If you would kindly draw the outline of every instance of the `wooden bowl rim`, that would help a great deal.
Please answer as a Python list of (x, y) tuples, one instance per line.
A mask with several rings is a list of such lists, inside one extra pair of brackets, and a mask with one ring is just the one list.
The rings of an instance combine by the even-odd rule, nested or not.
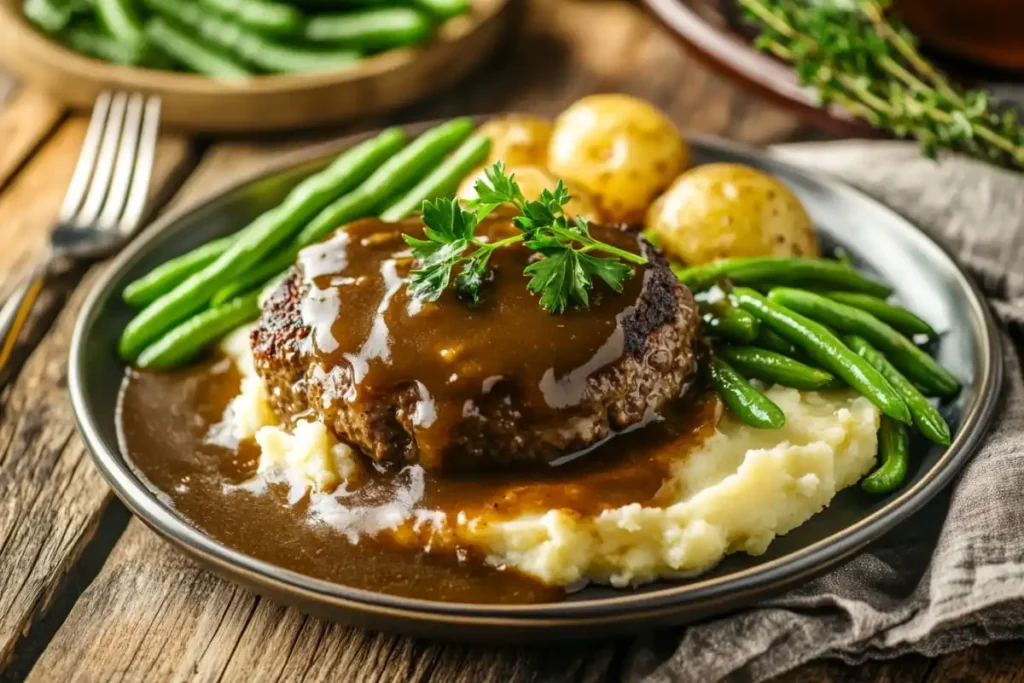
[(0, 1), (0, 54), (9, 49), (22, 49), (49, 63), (60, 63), (62, 69), (93, 81), (102, 81), (114, 87), (148, 92), (161, 91), (185, 95), (228, 95), (281, 94), (362, 81), (395, 71), (413, 63), (427, 53), (445, 44), (457, 43), (496, 19), (506, 7), (517, 0), (471, 0), (472, 10), (468, 15), (450, 20), (440, 26), (434, 39), (420, 46), (389, 50), (367, 58), (348, 69), (305, 73), (258, 75), (242, 79), (216, 79), (196, 74), (175, 72), (111, 64), (77, 53), (36, 30), (19, 11), (16, 0)]

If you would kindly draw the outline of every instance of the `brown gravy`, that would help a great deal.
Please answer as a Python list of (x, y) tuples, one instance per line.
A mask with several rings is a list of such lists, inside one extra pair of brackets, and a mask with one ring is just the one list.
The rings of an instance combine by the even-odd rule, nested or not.
[[(446, 289), (437, 302), (424, 302), (412, 296), (406, 284), (414, 260), (402, 237), (403, 232), (422, 238), (423, 222), (417, 217), (395, 224), (368, 218), (349, 224), (325, 240), (300, 252), (299, 263), (308, 288), (301, 305), (303, 322), (310, 328), (311, 355), (321, 369), (344, 368), (353, 378), (343, 400), (360, 412), (368, 412), (370, 401), (400, 386), (416, 386), (419, 397), (411, 420), (420, 465), (433, 470), (444, 466), (446, 448), (457, 424), (484, 402), (508, 399), (535, 421), (573, 411), (581, 402), (588, 380), (598, 370), (620, 359), (627, 349), (621, 319), (630, 314), (646, 283), (648, 265), (636, 265), (621, 294), (614, 294), (603, 282), (596, 283), (587, 309), (571, 308), (555, 316), (539, 307), (537, 295), (527, 291), (524, 269), (534, 253), (519, 243), (495, 250), (489, 258), (490, 278), (481, 288), (481, 301), (468, 312), (468, 303), (458, 300), (453, 288)], [(492, 243), (521, 233), (508, 218), (487, 218), (477, 227), (476, 235)], [(637, 234), (594, 225), (595, 236), (633, 254), (640, 252)]]
[[(414, 552), (365, 531), (365, 526), (324, 523), (311, 518), (309, 499), (290, 504), (286, 485), (253, 486), (259, 456), (254, 443), (226, 444), (213, 437), (229, 402), (239, 391), (239, 376), (229, 359), (214, 358), (182, 371), (162, 373), (128, 370), (121, 392), (118, 423), (122, 450), (139, 475), (189, 522), (225, 545), (285, 568), (341, 584), (398, 595), (458, 602), (521, 603), (562, 600), (565, 590), (547, 587), (517, 572), (498, 569), (467, 553)], [(358, 509), (371, 519), (376, 508), (400, 497), (417, 509), (455, 514), (488, 506), (501, 513), (529, 512), (561, 507), (588, 514), (634, 502), (657, 506), (672, 463), (702, 441), (714, 424), (717, 404), (701, 392), (692, 391), (658, 422), (617, 437), (559, 468), (544, 466), (525, 471), (444, 475), (415, 466), (388, 469), (366, 466), (370, 475), (360, 488), (337, 499), (342, 510)]]

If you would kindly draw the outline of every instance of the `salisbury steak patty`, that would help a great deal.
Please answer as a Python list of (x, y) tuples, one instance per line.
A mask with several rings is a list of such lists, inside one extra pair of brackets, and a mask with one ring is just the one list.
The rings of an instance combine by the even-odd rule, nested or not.
[[(422, 308), (400, 298), (406, 287), (382, 293), (384, 285), (356, 294), (345, 288), (363, 286), (377, 271), (372, 259), (379, 258), (382, 274), (401, 261), (398, 245), (377, 255), (357, 250), (388, 243), (378, 236), (410, 231), (409, 222), (399, 228), (361, 220), (333, 238), (344, 257), (330, 253), (331, 240), (320, 246), (320, 252), (301, 261), (265, 303), (263, 314), (251, 337), (257, 373), (266, 381), (275, 411), (285, 420), (311, 415), (324, 421), (338, 436), (381, 463), (419, 463), (429, 468), (468, 469), (515, 461), (545, 462), (600, 441), (614, 432), (650, 418), (668, 401), (679, 396), (695, 369), (693, 343), (700, 321), (691, 293), (674, 277), (661, 255), (644, 240), (595, 225), (595, 238), (625, 240), (648, 257), (649, 263), (637, 271), (621, 295), (597, 283), (590, 310), (555, 316), (539, 311), (536, 298), (526, 293), (522, 268), (530, 255), (495, 252), (495, 277), (480, 309), (472, 309), (452, 295)], [(340, 302), (339, 319), (319, 326), (310, 312), (325, 301)], [(325, 280), (323, 261), (348, 264)], [(366, 352), (372, 341), (379, 348), (382, 325), (388, 349)], [(566, 365), (566, 350), (586, 349)], [(352, 341), (343, 332), (366, 326)], [(588, 316), (607, 318), (604, 328)], [(447, 323), (455, 333), (442, 333)]]

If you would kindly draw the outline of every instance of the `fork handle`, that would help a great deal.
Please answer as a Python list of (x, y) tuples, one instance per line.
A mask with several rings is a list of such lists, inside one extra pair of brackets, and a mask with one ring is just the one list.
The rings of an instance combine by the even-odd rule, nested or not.
[(0, 377), (5, 378), (9, 377), (8, 366), (19, 336), (30, 316), (31, 311), (50, 273), (49, 260), (39, 264), (27, 278), (18, 285), (0, 310)]

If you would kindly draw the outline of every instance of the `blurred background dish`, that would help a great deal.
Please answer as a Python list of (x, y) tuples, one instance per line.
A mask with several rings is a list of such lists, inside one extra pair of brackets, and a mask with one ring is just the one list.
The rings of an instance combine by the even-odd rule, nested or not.
[[(522, 0), (469, 0), (468, 12), (445, 20), (435, 15), (430, 21), (438, 26), (419, 26), (416, 12), (407, 7), (404, 17), (392, 17), (385, 35), (366, 33), (351, 35), (351, 15), (303, 15), (301, 35), (290, 49), (278, 50), (285, 62), (276, 70), (297, 72), (255, 75), (270, 70), (274, 54), (266, 45), (281, 47), (286, 41), (247, 29), (224, 18), (225, 14), (200, 15), (197, 3), (146, 2), (145, 7), (159, 9), (145, 29), (145, 45), (163, 46), (134, 60), (153, 68), (112, 63), (108, 60), (133, 61), (123, 54), (96, 44), (116, 25), (108, 20), (103, 34), (87, 23), (71, 24), (79, 32), (67, 33), (58, 19), (53, 36), (46, 35), (26, 17), (23, 0), (0, 0), (0, 62), (29, 82), (41, 86), (76, 109), (91, 107), (99, 92), (109, 88), (158, 94), (164, 102), (165, 123), (190, 130), (217, 132), (258, 131), (341, 123), (355, 118), (390, 111), (445, 88), (465, 77), (497, 46)], [(194, 36), (202, 36), (208, 21), (218, 22), (208, 34), (226, 42), (196, 58)], [(303, 71), (304, 55), (335, 63), (330, 70)], [(220, 77), (176, 71), (186, 65)], [(107, 56), (108, 62), (83, 55), (82, 50)], [(204, 4), (239, 5), (233, 2), (204, 0)], [(434, 0), (417, 5), (447, 4)], [(333, 60), (321, 58), (330, 49)], [(173, 22), (164, 16), (173, 9)]]
[[(736, 0), (642, 0), (649, 11), (703, 61), (774, 101), (789, 107), (815, 124), (844, 135), (880, 135), (879, 131), (836, 105), (822, 106), (814, 89), (801, 85), (794, 70), (787, 64), (755, 48), (753, 41), (756, 31), (744, 21)], [(1020, 39), (1019, 28), (1024, 20), (1024, 4), (1010, 0), (986, 0), (970, 3), (947, 0), (895, 0), (893, 8), (922, 42), (924, 53), (959, 81), (977, 86), (1017, 105), (1024, 101), (1024, 44)]]

